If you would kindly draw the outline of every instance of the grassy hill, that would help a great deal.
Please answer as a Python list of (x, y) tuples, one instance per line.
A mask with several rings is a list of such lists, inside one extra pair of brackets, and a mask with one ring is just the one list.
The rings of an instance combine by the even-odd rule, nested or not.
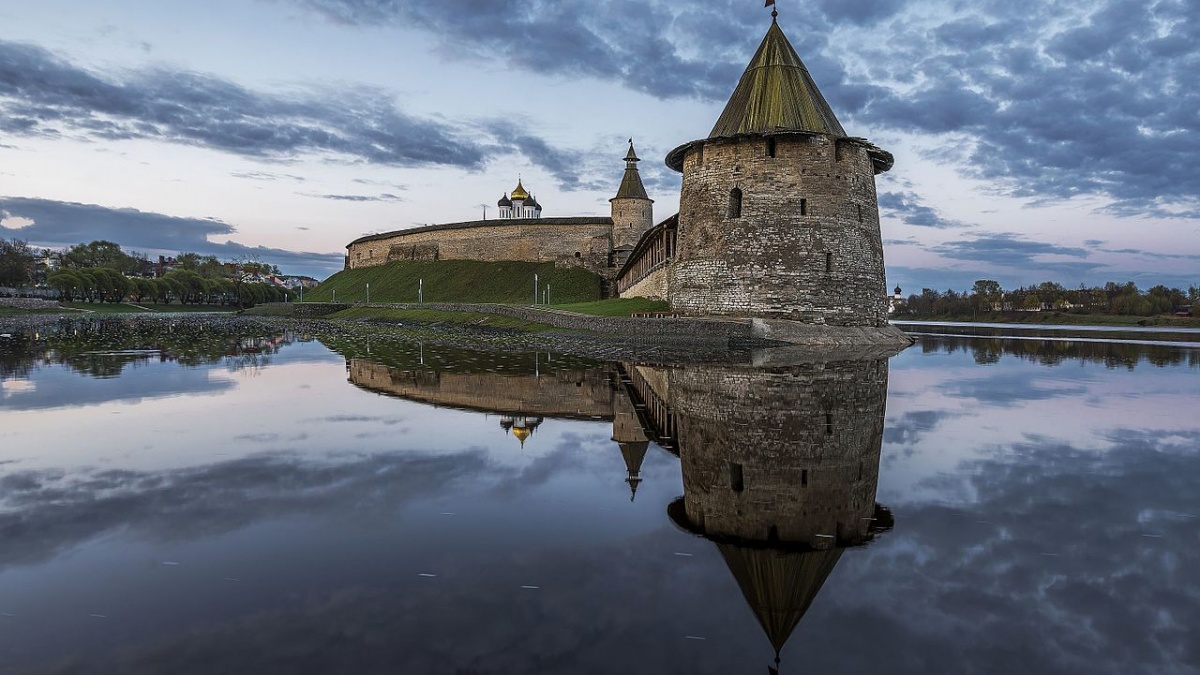
[(424, 302), (476, 302), (530, 304), (534, 301), (534, 275), (538, 276), (539, 290), (550, 284), (550, 302), (554, 304), (587, 302), (601, 299), (601, 280), (598, 275), (579, 268), (556, 269), (553, 263), (501, 262), (445, 261), (401, 261), (378, 266), (341, 271), (325, 281), (317, 289), (305, 293), (305, 302), (363, 302), (366, 298), (366, 285), (370, 285), (371, 302), (404, 303), (418, 302), (418, 281), (424, 280)]

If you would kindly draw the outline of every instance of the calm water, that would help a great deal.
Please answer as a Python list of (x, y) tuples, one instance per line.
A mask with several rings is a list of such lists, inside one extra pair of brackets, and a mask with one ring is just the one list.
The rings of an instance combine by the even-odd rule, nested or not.
[(536, 354), (482, 354), (351, 333), (328, 337), (180, 321), (146, 324), (121, 321), (58, 327), (0, 337), (0, 673), (763, 673), (777, 661), (783, 673), (1200, 673), (1200, 349), (1188, 346), (931, 336), (889, 361), (667, 367)]

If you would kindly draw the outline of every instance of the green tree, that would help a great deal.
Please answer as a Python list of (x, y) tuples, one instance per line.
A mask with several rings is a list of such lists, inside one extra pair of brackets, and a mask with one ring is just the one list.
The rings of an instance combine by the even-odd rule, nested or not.
[(84, 283), (82, 279), (74, 272), (70, 270), (59, 270), (49, 274), (47, 278), (47, 284), (53, 289), (58, 291), (60, 295), (60, 299), (65, 302), (71, 302), (80, 297)]
[(971, 292), (971, 298), (977, 310), (982, 311), (991, 311), (993, 306), (1001, 300), (1002, 290), (1000, 285), (997, 281), (986, 279), (980, 279), (975, 282)]
[(162, 277), (171, 283), (176, 295), (182, 304), (196, 304), (202, 302), (206, 293), (205, 280), (198, 272), (189, 270), (175, 270)]
[(125, 253), (118, 244), (104, 240), (99, 240), (86, 244), (79, 244), (70, 248), (63, 254), (62, 266), (73, 269), (104, 268), (114, 269), (122, 273), (134, 273), (138, 271), (139, 263), (137, 259)]
[(28, 285), (32, 281), (35, 255), (26, 241), (13, 238), (9, 240), (0, 240), (0, 286), (20, 287)]

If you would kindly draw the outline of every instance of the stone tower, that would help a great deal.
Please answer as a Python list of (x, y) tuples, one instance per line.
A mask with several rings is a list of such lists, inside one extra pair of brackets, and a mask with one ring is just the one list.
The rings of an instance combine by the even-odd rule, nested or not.
[(881, 326), (886, 324), (885, 274), (874, 176), (892, 168), (893, 156), (862, 139), (848, 137), (777, 22), (773, 22), (708, 138), (681, 145), (667, 156), (667, 165), (683, 174), (676, 257), (669, 276), (672, 309), (691, 314), (717, 314), (787, 319), (834, 326)]
[(640, 160), (637, 156), (631, 139), (625, 160), (626, 168), (620, 187), (616, 196), (610, 200), (613, 223), (613, 249), (632, 250), (644, 233), (653, 227), (653, 201), (648, 196), (641, 179), (637, 164)]

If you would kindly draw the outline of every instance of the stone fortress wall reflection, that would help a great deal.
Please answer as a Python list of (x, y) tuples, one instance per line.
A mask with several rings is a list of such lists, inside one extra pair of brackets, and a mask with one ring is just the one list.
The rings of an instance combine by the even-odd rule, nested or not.
[(883, 437), (888, 374), (887, 359), (795, 363), (785, 367), (757, 368), (746, 365), (657, 366), (622, 364), (542, 369), (527, 374), (463, 373), (390, 367), (358, 357), (347, 360), (350, 382), (365, 389), (418, 402), (484, 411), (508, 420), (550, 417), (605, 419), (613, 423), (612, 439), (620, 448), (633, 496), (641, 480), (640, 468), (652, 442), (679, 458), (685, 494), (668, 507), (668, 516), (678, 527), (714, 542), (775, 651), (776, 658), (847, 547), (861, 546), (892, 526), (891, 512), (875, 503)]

